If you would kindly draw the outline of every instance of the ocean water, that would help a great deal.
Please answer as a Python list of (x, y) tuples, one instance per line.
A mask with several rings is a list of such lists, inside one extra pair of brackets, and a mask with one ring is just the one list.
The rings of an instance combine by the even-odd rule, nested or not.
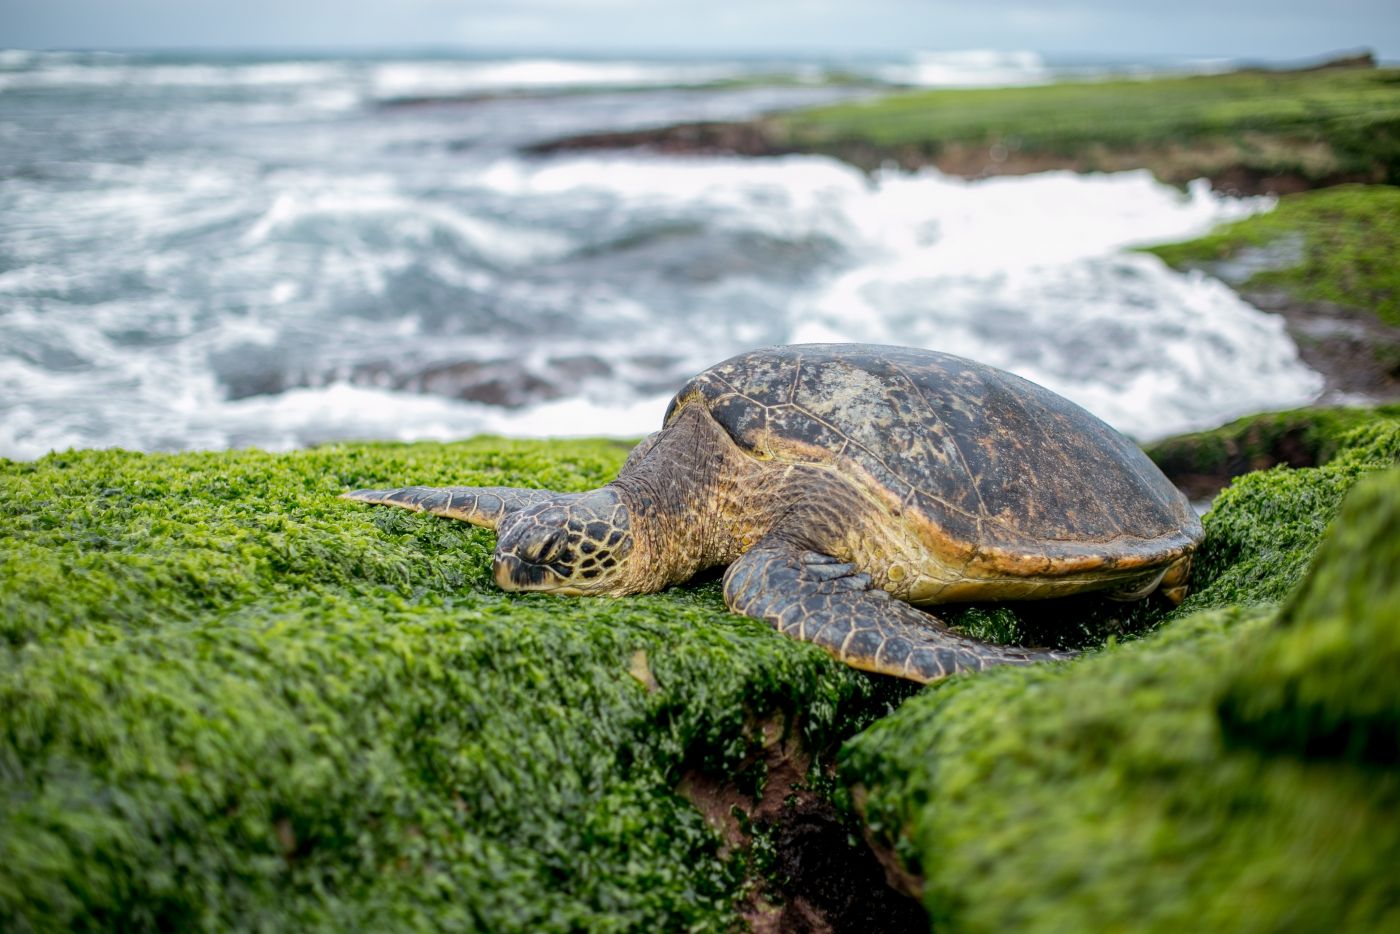
[(453, 438), (486, 431), (517, 435), (638, 435), (657, 428), (666, 398), (691, 372), (748, 347), (791, 341), (861, 340), (937, 348), (1003, 366), (1065, 394), (1139, 439), (1210, 425), (1248, 411), (1305, 403), (1321, 390), (1320, 378), (1301, 364), (1280, 320), (1251, 308), (1216, 280), (1173, 272), (1130, 247), (1192, 236), (1224, 220), (1271, 208), (1268, 199), (1224, 199), (1198, 184), (1183, 194), (1139, 173), (1079, 177), (1063, 173), (970, 182), (931, 173), (866, 175), (827, 158), (668, 158), (641, 153), (524, 155), (521, 147), (567, 134), (752, 114), (876, 93), (870, 85), (823, 81), (833, 70), (886, 82), (929, 85), (1035, 83), (1058, 73), (1037, 56), (972, 53), (865, 62), (406, 57), (194, 57), (0, 51), (0, 457), (27, 458), (65, 447), (116, 446), (147, 450), (260, 446), (279, 449), (345, 438)]

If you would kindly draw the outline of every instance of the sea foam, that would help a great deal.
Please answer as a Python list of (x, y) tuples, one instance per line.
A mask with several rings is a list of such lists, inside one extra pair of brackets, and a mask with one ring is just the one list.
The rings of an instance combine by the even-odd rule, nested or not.
[[(1215, 423), (1246, 411), (1301, 404), (1320, 390), (1277, 318), (1258, 312), (1212, 278), (1174, 272), (1132, 246), (1193, 236), (1220, 222), (1272, 207), (1268, 199), (1225, 199), (1201, 183), (1182, 193), (1140, 173), (1081, 176), (1059, 173), (968, 182), (935, 172), (865, 174), (828, 158), (669, 158), (636, 153), (523, 157), (510, 144), (523, 122), (539, 127), (644, 121), (650, 115), (736, 106), (728, 91), (678, 90), (506, 99), (459, 106), (296, 110), (305, 96), (406, 93), (431, 72), (450, 90), (465, 80), (631, 81), (652, 62), (503, 64), (413, 62), (394, 79), (395, 60), (175, 64), (84, 53), (9, 56), (4, 77), (33, 81), (28, 102), (0, 92), (0, 112), (15, 124), (14, 172), (0, 190), (0, 456), (29, 457), (70, 446), (157, 449), (296, 446), (340, 438), (451, 438), (487, 431), (517, 435), (600, 434), (635, 437), (657, 428), (666, 397), (700, 368), (758, 345), (798, 341), (890, 342), (954, 352), (1013, 370), (1063, 393), (1140, 439)], [(142, 94), (114, 93), (87, 79), (105, 68)]]

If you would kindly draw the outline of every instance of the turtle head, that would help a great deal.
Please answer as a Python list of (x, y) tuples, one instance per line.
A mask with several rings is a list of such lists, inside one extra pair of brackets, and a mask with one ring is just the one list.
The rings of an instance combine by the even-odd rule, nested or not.
[(503, 589), (514, 591), (543, 591), (571, 595), (632, 593), (626, 583), (633, 546), (628, 509), (612, 490), (605, 488), (582, 494), (561, 494), (508, 515), (500, 524), (493, 564), (494, 581)]

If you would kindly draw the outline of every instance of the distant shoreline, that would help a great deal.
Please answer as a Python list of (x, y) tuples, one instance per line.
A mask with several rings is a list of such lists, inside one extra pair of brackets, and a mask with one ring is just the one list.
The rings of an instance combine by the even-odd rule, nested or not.
[[(597, 150), (644, 149), (669, 155), (729, 155), (771, 157), (801, 153), (827, 155), (869, 172), (889, 165), (909, 172), (930, 166), (963, 179), (1050, 171), (1105, 172), (1146, 169), (1166, 183), (1180, 185), (1205, 176), (1217, 190), (1235, 195), (1285, 194), (1341, 184), (1393, 182), (1400, 178), (1400, 146), (1390, 138), (1400, 130), (1385, 113), (1400, 101), (1400, 69), (1378, 69), (1373, 55), (1364, 53), (1292, 70), (1245, 69), (1221, 74), (1062, 82), (1015, 87), (905, 91), (871, 100), (771, 115), (753, 120), (686, 122), (633, 130), (570, 135), (529, 146), (528, 153), (543, 154)], [(1308, 113), (1297, 114), (1299, 100), (1305, 101)]]

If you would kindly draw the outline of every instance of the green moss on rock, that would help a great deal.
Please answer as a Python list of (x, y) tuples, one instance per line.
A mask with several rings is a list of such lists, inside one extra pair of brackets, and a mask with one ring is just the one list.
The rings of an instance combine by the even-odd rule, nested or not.
[(1337, 453), (1343, 438), (1350, 430), (1383, 419), (1400, 419), (1400, 403), (1370, 407), (1307, 408), (1246, 416), (1218, 428), (1175, 436), (1147, 445), (1145, 451), (1162, 470), (1178, 484), (1198, 477), (1217, 489), (1232, 477), (1280, 465), (1293, 467), (1316, 466), (1326, 463)]
[(501, 594), (488, 580), (491, 533), (427, 516), (359, 506), (334, 498), (346, 488), (418, 481), (592, 487), (614, 474), (627, 450), (605, 442), (544, 444), (481, 439), (456, 445), (355, 445), (276, 455), (255, 452), (167, 455), (73, 451), (30, 463), (0, 462), (0, 927), (8, 931), (79, 929), (721, 930), (734, 926), (744, 867), (675, 787), (687, 769), (733, 774), (757, 744), (753, 717), (780, 711), (818, 752), (868, 722), (901, 694), (725, 609), (713, 582), (622, 602)]
[[(605, 442), (535, 443), (480, 439), (453, 445), (343, 445), (287, 454), (72, 452), (0, 469), (0, 929), (728, 930), (736, 926), (755, 854), (734, 853), (677, 788), (696, 772), (744, 789), (763, 784), (760, 721), (785, 723), (818, 759), (915, 691), (836, 665), (822, 652), (725, 611), (715, 580), (619, 602), (500, 593), (488, 579), (491, 533), (428, 516), (338, 501), (342, 489), (413, 482), (543, 485), (566, 490), (597, 486), (620, 467), (626, 448)], [(1397, 858), (1397, 780), (1389, 773), (1358, 775), (1352, 758), (1316, 763), (1260, 724), (1311, 717), (1319, 702), (1332, 722), (1360, 715), (1333, 695), (1254, 692), (1250, 684), (1283, 685), (1298, 672), (1254, 645), (1293, 637), (1270, 624), (1276, 603), (1305, 569), (1324, 527), (1348, 488), (1400, 454), (1400, 428), (1382, 419), (1345, 437), (1325, 467), (1249, 475), (1222, 496), (1210, 516), (1194, 593), (1182, 609), (1143, 603), (1111, 618), (1099, 603), (955, 609), (954, 621), (1007, 638), (1030, 632), (1105, 648), (1072, 663), (958, 677), (920, 693), (847, 746), (840, 775), (865, 797), (870, 823), (925, 873), (933, 919), (966, 929), (1255, 928), (1380, 925), (1397, 921), (1387, 867)], [(1319, 576), (1293, 616), (1352, 620), (1357, 612)], [(1389, 533), (1380, 523), (1347, 549)]]
[(1325, 301), (1368, 311), (1391, 325), (1400, 325), (1400, 217), (1400, 189), (1391, 185), (1347, 185), (1329, 189), (1284, 195), (1275, 210), (1228, 224), (1199, 239), (1147, 249), (1174, 267), (1209, 266), (1239, 257), (1245, 249), (1261, 249), (1296, 244), (1296, 255), (1268, 263), (1239, 284), (1246, 289), (1281, 288), (1301, 299)]
[(771, 132), (785, 147), (842, 153), (859, 146), (874, 150), (883, 158), (898, 157), (911, 150), (936, 160), (968, 147), (996, 150), (996, 161), (984, 166), (995, 172), (998, 163), (1024, 161), (1025, 171), (1042, 170), (1056, 164), (1041, 157), (1065, 157), (1084, 170), (1145, 166), (1173, 182), (1242, 171), (1271, 177), (1286, 173), (1314, 183), (1350, 178), (1393, 183), (1400, 179), (1400, 72), (1394, 69), (1355, 68), (1289, 72), (1241, 71), (1227, 74), (1165, 77), (1147, 80), (1070, 81), (1031, 87), (914, 91), (876, 100), (844, 103), (783, 115), (771, 121)]
[(1206, 520), (1207, 535), (1193, 562), (1192, 591), (1176, 614), (1211, 607), (1279, 602), (1303, 577), (1325, 529), (1334, 518), (1343, 497), (1363, 474), (1400, 461), (1400, 422), (1384, 419), (1342, 435), (1339, 452), (1321, 468), (1294, 470), (1282, 467), (1243, 476), (1220, 494)]
[[(1246, 662), (1254, 648), (1278, 639), (1271, 624), (1279, 602), (1303, 576), (1325, 528), (1345, 494), (1365, 475), (1392, 465), (1400, 454), (1400, 428), (1383, 422), (1348, 435), (1336, 457), (1324, 467), (1250, 474), (1224, 493), (1209, 516), (1191, 598), (1143, 639), (1111, 645), (1069, 664), (995, 671), (936, 684), (844, 746), (839, 775), (854, 787), (868, 819), (926, 879), (925, 903), (936, 925), (958, 930), (1381, 930), (1400, 924), (1400, 901), (1390, 869), (1400, 857), (1400, 776), (1295, 755), (1273, 756), (1271, 742), (1252, 744), (1226, 738), (1216, 703), (1225, 692), (1237, 733), (1275, 717), (1297, 719), (1299, 711), (1277, 703), (1254, 706), (1256, 681), (1302, 685), (1302, 664), (1280, 668), (1278, 654)], [(1365, 721), (1362, 708), (1331, 702), (1342, 671), (1324, 663), (1329, 730), (1340, 719), (1382, 733), (1394, 724)], [(1343, 603), (1394, 626), (1380, 585), (1358, 590), (1352, 578)], [(1351, 548), (1393, 553), (1394, 530), (1381, 520), (1356, 530)], [(1296, 607), (1312, 607), (1334, 584), (1326, 575), (1335, 560), (1323, 562)], [(1351, 632), (1350, 659), (1368, 650), (1370, 629)], [(1371, 492), (1351, 509), (1372, 508)], [(1377, 646), (1384, 656), (1394, 631)]]
[(1400, 470), (1392, 470), (1363, 482), (1349, 497), (1304, 584), (1294, 594), (1269, 632), (1260, 638), (1222, 695), (1220, 711), (1228, 739), (1309, 757), (1340, 757), (1390, 767), (1400, 763), (1400, 572)]

